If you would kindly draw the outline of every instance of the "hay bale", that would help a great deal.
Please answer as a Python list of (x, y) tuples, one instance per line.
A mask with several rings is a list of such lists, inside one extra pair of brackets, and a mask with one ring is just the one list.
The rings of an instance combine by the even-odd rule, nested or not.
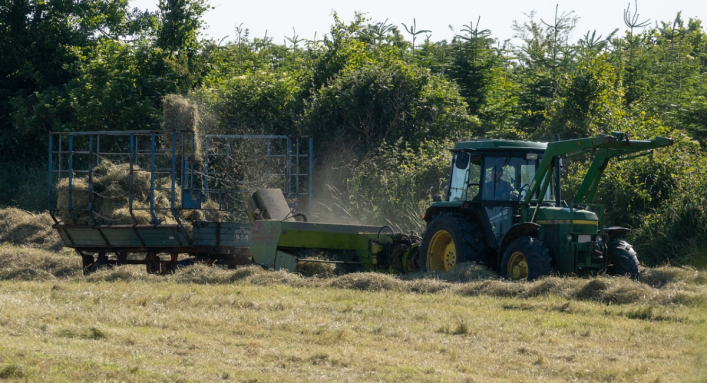
[[(148, 210), (141, 210), (149, 207), (151, 196), (151, 179), (150, 172), (143, 170), (138, 165), (133, 165), (132, 182), (134, 220), (128, 208), (130, 200), (131, 180), (129, 164), (115, 164), (105, 159), (93, 168), (93, 194), (94, 199), (93, 210), (97, 219), (102, 223), (111, 224), (146, 224), (153, 223), (152, 216)], [(170, 211), (172, 196), (171, 190), (157, 190), (171, 188), (171, 180), (166, 176), (155, 180), (154, 202), (157, 216), (161, 223), (176, 223)], [(58, 207), (60, 211), (59, 216), (64, 222), (73, 223), (68, 212), (68, 179), (62, 179), (58, 186)], [(85, 178), (74, 178), (73, 187), (74, 191), (73, 198), (76, 208), (88, 208), (89, 192), (75, 189), (87, 189), (88, 185)], [(81, 212), (74, 211), (74, 215), (80, 225), (93, 223), (90, 215), (87, 211)], [(180, 195), (180, 190), (175, 188), (175, 201), (179, 201)]]
[(328, 260), (322, 256), (311, 256), (307, 257), (301, 258), (302, 261), (297, 263), (296, 270), (294, 271), (305, 277), (310, 277), (327, 278), (335, 276), (335, 265), (331, 263), (313, 262), (306, 262), (306, 260), (317, 260), (315, 261)]
[(210, 199), (202, 205), (203, 220), (218, 222), (236, 221), (234, 214), (226, 211), (219, 210), (218, 202), (217, 202), (212, 199)]
[[(133, 215), (131, 215), (128, 207), (123, 207), (112, 211), (110, 217), (114, 224), (150, 224), (152, 221), (152, 217), (149, 211), (145, 210), (133, 210)], [(134, 214), (135, 219), (132, 218)]]
[[(199, 139), (199, 113), (197, 105), (182, 96), (174, 94), (170, 94), (163, 98), (163, 111), (164, 121), (163, 128), (165, 131), (186, 130), (194, 132), (194, 151), (192, 152), (191, 147), (185, 147), (185, 155), (192, 154), (198, 162), (202, 156), (201, 143)], [(166, 149), (171, 149), (173, 139), (171, 135), (165, 135), (162, 139), (162, 147)], [(177, 148), (181, 150), (181, 139), (177, 136)]]
[(174, 94), (168, 94), (163, 99), (164, 126), (164, 130), (191, 130), (196, 132), (198, 125), (198, 121), (199, 117), (198, 112), (198, 108), (186, 98), (180, 95)]
[[(69, 210), (69, 178), (61, 179), (57, 187), (57, 206), (61, 220), (67, 223), (72, 223), (83, 224), (88, 224), (92, 222), (92, 218), (87, 210), (89, 201), (88, 183), (82, 178), (74, 177), (72, 181), (72, 194), (71, 199), (73, 211), (73, 220)], [(80, 209), (84, 209), (82, 212)]]
[[(115, 164), (108, 160), (103, 159), (99, 165), (93, 168), (93, 175), (94, 191), (102, 200), (111, 199), (123, 201), (127, 201), (130, 193), (130, 163)], [(151, 184), (150, 179), (150, 172), (141, 168), (137, 165), (133, 165), (133, 169), (132, 184), (134, 197), (139, 200), (144, 200), (149, 198)]]

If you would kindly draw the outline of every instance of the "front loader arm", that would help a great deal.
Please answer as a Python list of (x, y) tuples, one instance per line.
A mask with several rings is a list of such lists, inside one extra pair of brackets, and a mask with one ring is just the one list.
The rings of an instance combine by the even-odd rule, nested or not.
[(549, 185), (552, 175), (552, 168), (557, 158), (563, 157), (569, 155), (573, 155), (599, 148), (605, 145), (617, 142), (616, 136), (608, 135), (597, 136), (597, 137), (559, 141), (548, 143), (545, 153), (539, 165), (534, 178), (524, 199), (524, 203), (530, 203), (531, 199), (540, 191), (538, 203), (541, 203)]
[(596, 151), (594, 159), (573, 201), (575, 205), (583, 202), (592, 203), (596, 195), (601, 177), (611, 158), (618, 157), (628, 159), (636, 157), (628, 155), (644, 152), (673, 144), (673, 139), (658, 137), (651, 140), (639, 140), (631, 141), (626, 134), (612, 131), (612, 135), (605, 135), (589, 138), (560, 141), (548, 143), (547, 148), (528, 191), (524, 198), (524, 203), (529, 204), (534, 196), (539, 194), (538, 205), (542, 203), (551, 179), (553, 167), (557, 159), (570, 157), (594, 150)]
[(625, 137), (621, 134), (617, 134), (621, 139), (601, 147), (598, 151), (573, 200), (573, 204), (577, 205), (583, 203), (593, 203), (602, 176), (610, 160), (616, 157), (620, 160), (635, 158), (635, 157), (650, 153), (649, 150), (672, 145), (674, 140), (668, 138), (658, 137), (651, 140), (640, 140), (632, 141)]

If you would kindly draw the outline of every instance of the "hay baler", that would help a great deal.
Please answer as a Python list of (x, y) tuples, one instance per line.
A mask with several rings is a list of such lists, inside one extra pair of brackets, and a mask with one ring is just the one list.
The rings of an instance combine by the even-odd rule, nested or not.
[[(255, 263), (267, 268), (295, 271), (298, 265), (309, 262), (319, 262), (335, 264), (340, 272), (367, 271), (398, 272), (402, 273), (418, 271), (418, 248), (420, 239), (416, 236), (396, 233), (388, 226), (354, 225), (306, 222), (306, 218), (301, 215), (292, 215), (285, 199), (279, 189), (260, 189), (254, 193), (250, 201), (248, 211), (253, 223), (253, 229), (249, 244), (249, 249)], [(313, 251), (318, 256), (313, 259)]]

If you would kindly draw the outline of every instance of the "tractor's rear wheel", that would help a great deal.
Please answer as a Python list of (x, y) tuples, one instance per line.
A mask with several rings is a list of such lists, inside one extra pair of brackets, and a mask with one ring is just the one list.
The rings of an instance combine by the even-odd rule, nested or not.
[(438, 271), (451, 271), (459, 262), (483, 262), (486, 248), (479, 225), (461, 214), (449, 213), (442, 213), (433, 218), (428, 224), (421, 243), (418, 261), (418, 265), (421, 271), (433, 270)]
[(513, 280), (533, 280), (545, 276), (550, 275), (552, 271), (551, 260), (548, 249), (542, 241), (531, 237), (521, 237), (512, 241), (505, 250), (501, 266), (501, 277)]
[(609, 265), (607, 272), (611, 275), (627, 275), (636, 280), (640, 279), (639, 262), (636, 253), (628, 242), (614, 238), (608, 245)]

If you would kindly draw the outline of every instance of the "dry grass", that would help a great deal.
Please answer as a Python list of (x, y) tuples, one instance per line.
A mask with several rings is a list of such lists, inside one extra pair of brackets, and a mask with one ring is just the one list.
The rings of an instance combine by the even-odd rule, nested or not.
[(15, 208), (0, 209), (0, 243), (7, 243), (15, 245), (56, 251), (61, 250), (63, 246), (61, 239), (56, 231), (51, 227), (54, 223), (48, 213), (37, 214)]
[(394, 275), (379, 273), (354, 273), (336, 276), (330, 264), (312, 263), (300, 265), (299, 272), (293, 273), (268, 271), (256, 266), (243, 267), (235, 270), (228, 270), (198, 265), (182, 269), (174, 275), (160, 277), (146, 274), (142, 266), (127, 266), (104, 270), (85, 277), (80, 272), (80, 259), (67, 249), (62, 256), (50, 251), (5, 245), (0, 247), (0, 280), (62, 279), (96, 282), (107, 281), (139, 281), (143, 282), (166, 281), (178, 283), (211, 284), (228, 284), (243, 282), (255, 285), (283, 285), (316, 288), (332, 288), (375, 292), (386, 291), (404, 293), (443, 293), (466, 297), (473, 296), (484, 296), (504, 298), (530, 299), (540, 297), (554, 296), (570, 300), (596, 302), (606, 304), (636, 304), (666, 306), (678, 305), (691, 306), (707, 305), (707, 272), (688, 267), (666, 267), (644, 269), (641, 282), (636, 282), (624, 277), (597, 276), (592, 278), (550, 277), (530, 282), (513, 282), (499, 279), (497, 275), (479, 265), (462, 265), (448, 273), (422, 273), (407, 275)]
[(603, 382), (703, 382), (707, 377), (707, 315), (707, 272), (686, 268), (667, 267), (644, 270), (645, 280), (638, 284), (626, 278), (548, 278), (528, 283), (504, 282), (475, 265), (446, 274), (399, 277), (385, 274), (359, 273), (328, 277), (307, 277), (294, 273), (268, 271), (255, 266), (229, 270), (196, 265), (165, 277), (149, 275), (136, 266), (104, 270), (86, 277), (80, 274), (78, 256), (12, 246), (0, 246), (0, 380), (49, 382), (112, 381), (200, 382), (205, 381), (343, 381), (426, 382), (449, 381), (488, 382), (564, 381)]

